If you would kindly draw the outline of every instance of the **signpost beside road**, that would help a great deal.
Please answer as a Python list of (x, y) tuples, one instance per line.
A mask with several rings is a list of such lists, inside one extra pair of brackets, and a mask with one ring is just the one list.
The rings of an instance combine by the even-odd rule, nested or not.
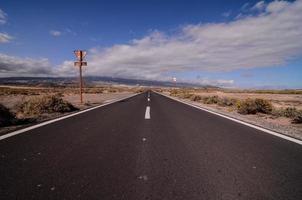
[(79, 76), (80, 81), (79, 79), (80, 84), (79, 82), (80, 92), (80, 102), (83, 103), (83, 97), (82, 95), (83, 91), (83, 87), (82, 70), (82, 66), (87, 66), (87, 62), (83, 61), (84, 57), (86, 56), (87, 52), (82, 50), (75, 50), (74, 53), (77, 59), (77, 60), (78, 61), (74, 62), (74, 66), (79, 67), (79, 71), (80, 77)]

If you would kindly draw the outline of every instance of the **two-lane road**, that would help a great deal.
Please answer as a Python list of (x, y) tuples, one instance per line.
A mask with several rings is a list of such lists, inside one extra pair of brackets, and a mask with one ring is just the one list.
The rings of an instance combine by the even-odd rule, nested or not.
[(148, 93), (144, 93), (128, 99), (50, 124), (29, 131), (0, 141), (0, 199), (125, 199), (129, 200), (156, 199), (183, 199), (188, 200), (233, 199), (302, 199), (302, 146), (212, 114), (196, 109), (155, 93), (151, 92), (148, 102)]

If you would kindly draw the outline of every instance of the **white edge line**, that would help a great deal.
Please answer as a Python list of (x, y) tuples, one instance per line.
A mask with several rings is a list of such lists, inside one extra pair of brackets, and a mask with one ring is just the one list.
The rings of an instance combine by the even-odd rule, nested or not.
[(171, 99), (182, 103), (196, 108), (210, 113), (236, 122), (253, 128), (270, 134), (287, 140), (298, 144), (302, 145), (302, 141), (285, 135), (260, 127), (243, 121), (218, 113), (211, 110), (206, 109), (196, 105), (191, 104), (187, 102), (174, 98), (167, 95), (156, 92), (154, 92), (160, 95), (164, 96)]
[(135, 96), (141, 94), (139, 93), (137, 94), (136, 94), (123, 98), (112, 100), (110, 102), (100, 105), (90, 108), (71, 114), (61, 117), (50, 120), (22, 129), (0, 136), (0, 141), (13, 136), (38, 128), (55, 122), (72, 117), (89, 111), (102, 107), (118, 102)]

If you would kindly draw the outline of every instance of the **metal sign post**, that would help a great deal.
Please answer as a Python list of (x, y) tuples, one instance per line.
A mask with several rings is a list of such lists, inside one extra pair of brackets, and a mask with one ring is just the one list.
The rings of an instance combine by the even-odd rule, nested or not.
[(80, 81), (79, 79), (80, 85), (79, 83), (80, 91), (80, 101), (82, 105), (83, 102), (83, 97), (82, 95), (83, 91), (83, 87), (82, 70), (82, 66), (87, 66), (87, 62), (84, 62), (83, 60), (86, 55), (86, 51), (80, 50), (75, 50), (74, 53), (77, 58), (78, 61), (74, 62), (74, 66), (79, 67), (79, 72), (80, 78), (79, 76)]

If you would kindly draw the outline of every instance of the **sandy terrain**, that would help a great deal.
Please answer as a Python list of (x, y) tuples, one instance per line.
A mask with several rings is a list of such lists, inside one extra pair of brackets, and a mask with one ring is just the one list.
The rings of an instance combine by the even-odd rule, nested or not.
[[(80, 104), (79, 95), (77, 94), (67, 94), (63, 96), (63, 98), (71, 103), (75, 106), (81, 109), (82, 109), (96, 105), (102, 104), (112, 100), (129, 96), (133, 94), (134, 93), (128, 92), (123, 92), (119, 93), (111, 93), (91, 94), (83, 94), (84, 104)], [(0, 103), (1, 103), (13, 111), (15, 111), (15, 107), (17, 104), (30, 98), (36, 98), (34, 97), (36, 96), (20, 95), (0, 95)], [(41, 95), (37, 95), (36, 97), (38, 97)]]
[(240, 99), (255, 98), (261, 98), (266, 99), (271, 101), (273, 105), (277, 108), (294, 107), (298, 109), (302, 109), (302, 94), (269, 94), (249, 93), (228, 93), (220, 91), (213, 91), (209, 92), (198, 92), (194, 93), (197, 94), (201, 96), (212, 96), (216, 95), (223, 98), (224, 97)]

